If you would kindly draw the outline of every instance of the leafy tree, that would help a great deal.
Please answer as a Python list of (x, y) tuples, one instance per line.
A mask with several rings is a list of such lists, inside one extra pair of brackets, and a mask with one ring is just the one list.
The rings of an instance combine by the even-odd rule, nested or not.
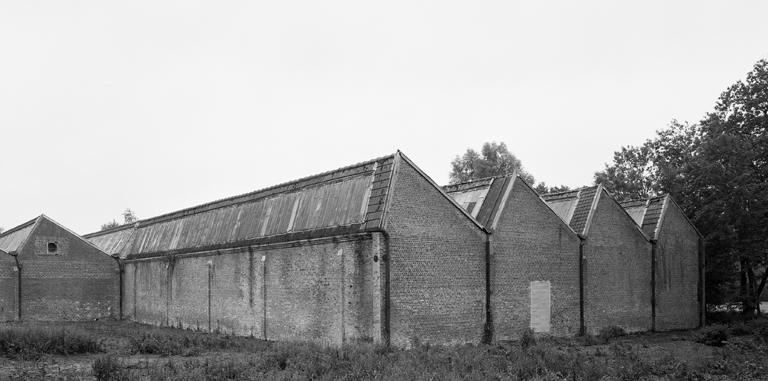
[(126, 209), (123, 213), (124, 220), (124, 224), (134, 223), (134, 222), (138, 221), (138, 218), (134, 211), (133, 212), (130, 208), (126, 208)]
[(511, 174), (517, 171), (520, 176), (529, 184), (534, 184), (534, 177), (523, 169), (522, 162), (509, 152), (504, 142), (498, 143), (494, 142), (484, 142), (480, 153), (469, 147), (462, 157), (457, 155), (451, 164), (452, 169), (449, 175), (449, 180), (450, 184), (455, 184), (488, 177)]
[[(136, 216), (135, 212), (130, 209), (131, 208), (127, 208), (122, 214), (124, 218), (124, 222), (123, 225), (133, 223), (138, 221), (138, 217)], [(101, 231), (105, 230), (120, 226), (122, 225), (118, 223), (114, 219), (107, 223), (101, 225)]]
[(101, 229), (99, 230), (107, 230), (116, 227), (120, 226), (119, 222), (118, 224), (113, 218), (113, 220), (107, 223), (101, 225)]
[(724, 92), (720, 97), (713, 112), (701, 121), (702, 140), (698, 154), (690, 170), (691, 197), (697, 206), (695, 218), (707, 233), (707, 238), (721, 253), (729, 256), (740, 264), (740, 293), (746, 314), (759, 307), (758, 301), (768, 279), (768, 271), (764, 271), (759, 283), (756, 275), (757, 269), (768, 265), (768, 60), (759, 60), (748, 75), (745, 82), (739, 81)]
[(567, 191), (571, 190), (571, 188), (567, 186), (564, 185), (548, 187), (545, 183), (546, 182), (541, 182), (533, 189), (535, 189), (537, 193), (542, 194), (554, 193)]

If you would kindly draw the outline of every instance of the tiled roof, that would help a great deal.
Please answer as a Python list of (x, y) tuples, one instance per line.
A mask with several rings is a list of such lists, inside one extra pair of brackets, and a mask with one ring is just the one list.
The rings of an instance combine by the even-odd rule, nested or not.
[(594, 200), (598, 187), (594, 185), (594, 187), (585, 188), (580, 191), (579, 197), (579, 201), (574, 211), (573, 216), (569, 224), (575, 232), (586, 235), (586, 225), (589, 218)]

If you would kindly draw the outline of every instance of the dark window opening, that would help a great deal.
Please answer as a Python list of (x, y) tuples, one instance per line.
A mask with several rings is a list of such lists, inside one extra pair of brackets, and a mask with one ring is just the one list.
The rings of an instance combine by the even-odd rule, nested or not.
[(49, 242), (48, 245), (47, 249), (49, 254), (56, 254), (58, 250), (58, 248), (57, 243), (53, 242)]

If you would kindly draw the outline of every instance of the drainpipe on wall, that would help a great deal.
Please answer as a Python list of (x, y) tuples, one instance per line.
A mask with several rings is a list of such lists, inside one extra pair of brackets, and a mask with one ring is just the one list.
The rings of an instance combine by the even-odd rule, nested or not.
[(384, 304), (382, 320), (384, 327), (384, 338), (383, 342), (387, 346), (391, 345), (390, 308), (390, 263), (391, 259), (390, 250), (390, 241), (391, 239), (388, 231), (383, 228), (374, 228), (366, 230), (372, 233), (376, 232), (381, 233), (384, 237), (384, 253), (381, 258), (384, 265), (384, 276), (385, 280), (384, 285)]
[(211, 315), (211, 304), (212, 270), (213, 263), (210, 259), (207, 263), (208, 273), (207, 296), (207, 309), (208, 331), (209, 333), (212, 332)]
[(484, 343), (491, 343), (493, 339), (493, 323), (491, 305), (491, 262), (492, 245), (491, 242), (491, 234), (486, 233), (485, 262), (485, 281), (486, 285), (485, 289), (486, 321), (484, 332)]
[(22, 266), (18, 259), (18, 252), (10, 253), (9, 254), (13, 255), (16, 264), (17, 272), (17, 317), (18, 321), (22, 321), (22, 274), (21, 276), (22, 270)]
[(705, 282), (705, 248), (704, 241), (703, 237), (699, 237), (699, 286), (698, 290), (699, 294), (699, 327), (703, 327), (706, 322), (706, 315)]
[(124, 262), (115, 256), (118, 264), (119, 280), (119, 307), (118, 314), (119, 320), (123, 320), (123, 313), (124, 287), (123, 283), (124, 273)]
[(652, 247), (651, 254), (651, 292), (652, 290), (651, 299), (651, 331), (654, 332), (656, 331), (656, 266), (657, 248), (658, 240), (651, 240)]
[(581, 336), (586, 335), (585, 318), (585, 309), (584, 304), (585, 304), (584, 281), (584, 254), (583, 249), (586, 242), (584, 237), (578, 235), (580, 240), (579, 253), (579, 300), (580, 322), (580, 329), (579, 331)]

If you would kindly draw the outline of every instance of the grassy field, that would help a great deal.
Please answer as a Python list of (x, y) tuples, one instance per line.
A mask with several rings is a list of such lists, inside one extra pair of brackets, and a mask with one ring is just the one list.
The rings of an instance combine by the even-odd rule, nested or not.
[(752, 320), (736, 320), (694, 331), (648, 334), (625, 335), (618, 329), (604, 331), (601, 335), (569, 339), (544, 338), (527, 335), (520, 342), (507, 342), (490, 345), (438, 346), (420, 345), (407, 350), (385, 347), (363, 342), (332, 348), (304, 343), (281, 343), (147, 326), (128, 322), (44, 323), (0, 324), (0, 380), (19, 380), (523, 380), (768, 380), (768, 319)]

